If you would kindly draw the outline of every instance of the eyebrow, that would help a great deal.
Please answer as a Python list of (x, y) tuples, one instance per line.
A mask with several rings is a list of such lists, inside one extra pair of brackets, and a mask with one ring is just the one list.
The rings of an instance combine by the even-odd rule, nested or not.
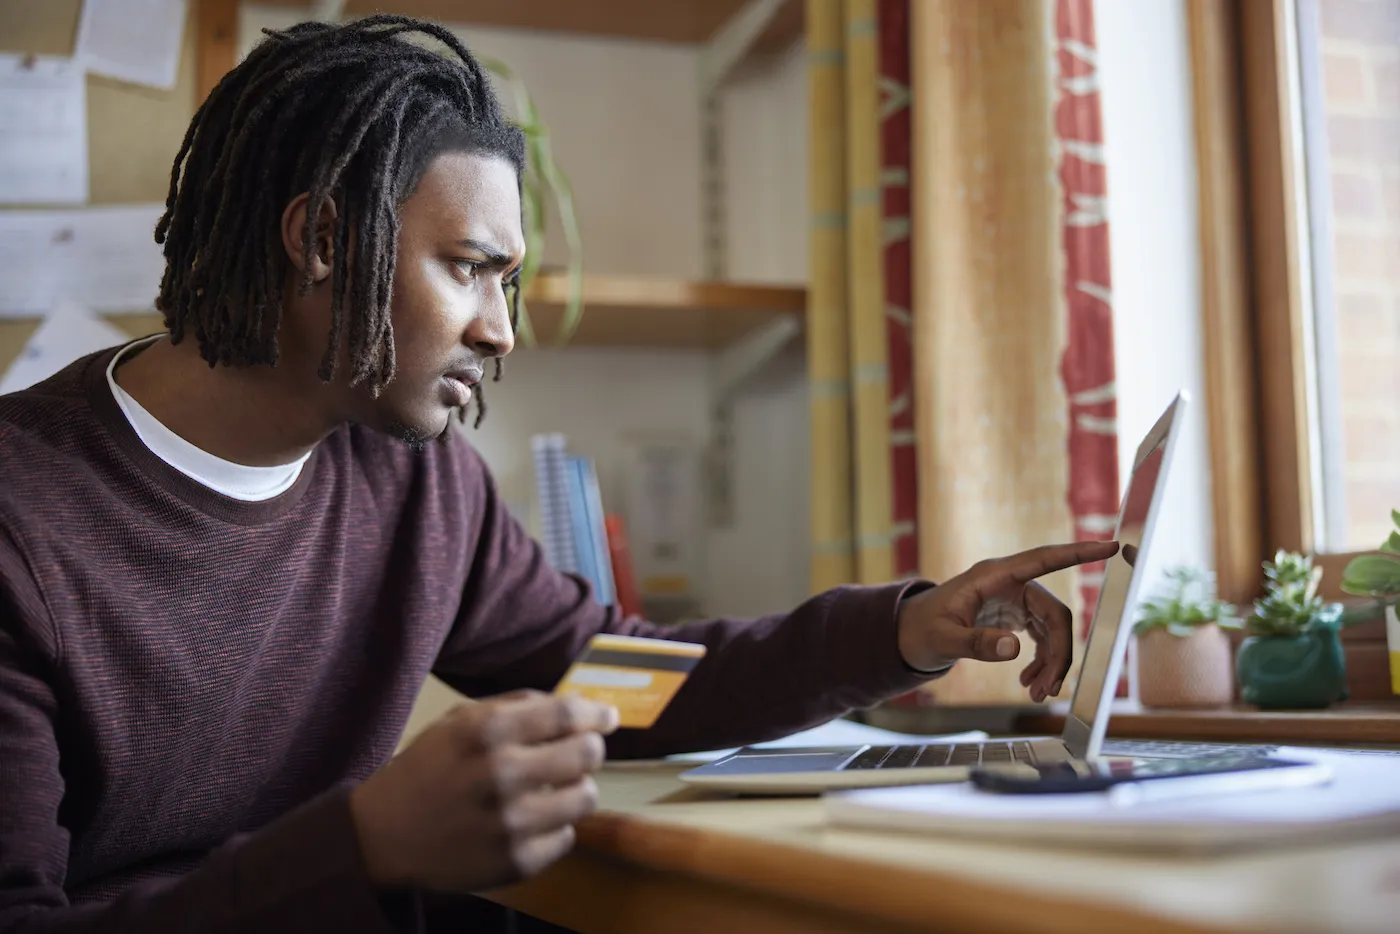
[(460, 246), (478, 253), (484, 256), (489, 264), (505, 268), (509, 268), (515, 264), (515, 259), (508, 253), (483, 241), (470, 238), (465, 238), (457, 241)]

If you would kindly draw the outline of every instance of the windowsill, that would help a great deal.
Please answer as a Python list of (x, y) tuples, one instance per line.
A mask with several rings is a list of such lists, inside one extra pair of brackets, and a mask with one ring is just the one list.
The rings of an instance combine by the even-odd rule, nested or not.
[[(1400, 701), (1394, 703), (1370, 703), (1344, 704), (1321, 711), (1263, 711), (1249, 707), (1200, 710), (1146, 710), (1113, 714), (1108, 729), (1108, 736), (1127, 739), (1164, 739), (1336, 744), (1400, 744)], [(1057, 734), (1063, 729), (1063, 714), (1036, 712), (1023, 715), (1016, 720), (1015, 732), (1028, 734)]]

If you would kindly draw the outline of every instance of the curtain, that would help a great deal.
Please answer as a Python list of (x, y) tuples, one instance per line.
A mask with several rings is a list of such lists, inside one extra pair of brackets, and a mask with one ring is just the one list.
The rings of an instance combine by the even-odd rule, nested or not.
[[(1119, 496), (1105, 182), (1091, 0), (806, 0), (811, 104), (811, 261), (808, 344), (811, 383), (813, 589), (849, 582), (875, 583), (915, 575), (944, 579), (978, 560), (1049, 542), (1110, 535)], [(905, 701), (969, 704), (1024, 703), (1018, 666), (969, 663)], [(1045, 583), (1078, 613), (1080, 639), (1097, 597), (1102, 567), (1057, 575)]]
[(813, 592), (856, 580), (854, 545), (854, 501), (851, 435), (851, 395), (848, 296), (847, 232), (845, 14), (843, 0), (806, 0), (806, 38), (809, 67), (810, 201), (808, 307), (806, 328), (811, 449), (811, 575)]
[[(1058, 91), (1054, 116), (1059, 183), (1061, 190), (1061, 239), (1065, 265), (1061, 285), (1068, 326), (1060, 371), (1070, 403), (1068, 431), (1069, 501), (1076, 539), (1100, 539), (1113, 535), (1119, 501), (1118, 444), (1106, 172), (1092, 0), (1056, 0), (1055, 32)], [(1080, 637), (1085, 636), (1093, 606), (1097, 601), (1104, 568), (1100, 566), (1079, 573)]]
[(913, 428), (909, 190), (908, 0), (806, 0), (811, 110), (811, 264), (808, 341), (812, 429), (812, 586), (815, 591), (848, 582), (878, 583), (918, 575), (918, 541), (915, 531), (918, 472)]

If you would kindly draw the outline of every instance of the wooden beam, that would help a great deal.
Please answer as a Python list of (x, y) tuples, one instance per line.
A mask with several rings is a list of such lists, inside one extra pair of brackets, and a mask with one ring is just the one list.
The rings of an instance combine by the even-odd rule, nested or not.
[(1211, 465), (1215, 563), (1220, 597), (1241, 604), (1255, 597), (1260, 585), (1260, 563), (1265, 557), (1261, 490), (1262, 468), (1258, 418), (1258, 375), (1254, 353), (1255, 339), (1250, 300), (1249, 253), (1245, 227), (1246, 169), (1241, 133), (1242, 90), (1238, 59), (1237, 5), (1229, 0), (1189, 0), (1187, 11), (1192, 66), (1198, 184), (1203, 346)]
[(238, 0), (198, 0), (195, 11), (197, 38), (196, 90), (197, 98), (196, 107), (203, 102), (225, 74), (233, 68), (237, 60), (237, 24)]
[[(353, 18), (381, 11), (458, 24), (559, 32), (568, 34), (644, 40), (694, 45), (708, 41), (723, 24), (748, 3), (744, 0), (557, 0), (346, 0), (345, 14)], [(781, 50), (802, 37), (805, 5), (801, 0), (787, 0), (783, 11), (778, 14), (754, 47), (759, 53)], [(263, 0), (271, 5), (297, 7), (310, 12), (311, 0)]]
[(1240, 50), (1243, 67), (1244, 119), (1249, 188), (1249, 234), (1262, 438), (1265, 547), (1309, 552), (1314, 546), (1305, 349), (1311, 344), (1306, 338), (1300, 262), (1305, 261), (1295, 180), (1300, 169), (1290, 133), (1292, 103), (1288, 71), (1286, 0), (1243, 0), (1239, 7)]

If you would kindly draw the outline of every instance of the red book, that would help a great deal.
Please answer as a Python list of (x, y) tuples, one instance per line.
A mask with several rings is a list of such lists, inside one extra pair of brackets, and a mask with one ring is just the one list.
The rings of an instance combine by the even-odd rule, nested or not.
[(616, 599), (623, 618), (639, 617), (643, 614), (631, 556), (630, 547), (622, 517), (609, 513), (605, 518), (605, 527), (614, 579)]

